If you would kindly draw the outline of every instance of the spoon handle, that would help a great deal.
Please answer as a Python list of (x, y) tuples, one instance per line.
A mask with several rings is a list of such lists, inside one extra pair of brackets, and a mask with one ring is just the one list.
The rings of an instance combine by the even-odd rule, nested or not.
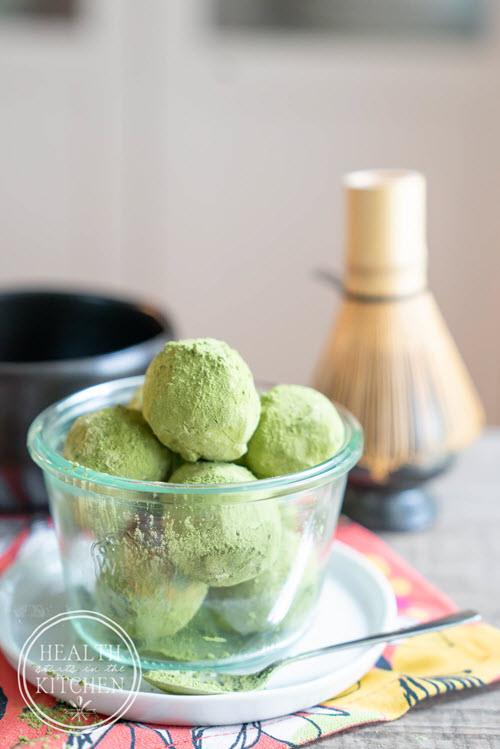
[(290, 662), (294, 662), (305, 659), (363, 645), (373, 645), (381, 643), (388, 643), (396, 640), (403, 639), (426, 633), (438, 631), (450, 627), (470, 622), (477, 621), (481, 618), (479, 613), (473, 610), (462, 610), (446, 616), (418, 624), (383, 633), (368, 636), (327, 646), (319, 649), (297, 654), (284, 659), (279, 662), (280, 666)]

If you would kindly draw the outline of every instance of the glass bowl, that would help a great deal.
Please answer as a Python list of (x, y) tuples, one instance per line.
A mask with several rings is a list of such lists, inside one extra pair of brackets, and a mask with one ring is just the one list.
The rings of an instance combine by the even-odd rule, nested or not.
[[(345, 429), (345, 442), (334, 457), (312, 468), (285, 476), (236, 484), (179, 484), (138, 481), (96, 472), (66, 460), (61, 451), (69, 427), (77, 416), (112, 405), (128, 403), (143, 380), (142, 376), (109, 382), (80, 391), (43, 411), (32, 424), (28, 436), (28, 447), (33, 459), (43, 470), (62, 559), (68, 610), (85, 609), (104, 613), (123, 627), (134, 641), (144, 668), (222, 668), (244, 663), (258, 664), (288, 647), (308, 627), (320, 592), (342, 502), (347, 475), (361, 455), (363, 439), (360, 425), (344, 408), (338, 407)], [(96, 622), (81, 620), (75, 623), (81, 637), (99, 651), (103, 637)], [(125, 653), (115, 653), (115, 660), (128, 661)]]

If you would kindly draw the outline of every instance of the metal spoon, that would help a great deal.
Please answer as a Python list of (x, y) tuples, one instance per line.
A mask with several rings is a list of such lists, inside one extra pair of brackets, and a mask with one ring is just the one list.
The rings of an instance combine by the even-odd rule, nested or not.
[(305, 652), (286, 657), (275, 662), (255, 673), (239, 674), (210, 671), (156, 670), (143, 673), (144, 679), (152, 685), (165, 692), (177, 694), (202, 695), (212, 695), (243, 691), (251, 691), (261, 688), (278, 668), (299, 661), (355, 647), (389, 642), (443, 629), (461, 624), (476, 621), (481, 618), (478, 612), (471, 610), (465, 610), (420, 624), (414, 625), (389, 632), (371, 635), (359, 639), (338, 643), (315, 650)]

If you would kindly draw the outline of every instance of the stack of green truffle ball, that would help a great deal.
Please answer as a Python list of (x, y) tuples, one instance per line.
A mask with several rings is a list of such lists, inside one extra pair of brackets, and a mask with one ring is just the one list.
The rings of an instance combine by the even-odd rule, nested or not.
[[(259, 396), (250, 370), (239, 354), (223, 342), (211, 338), (171, 342), (154, 358), (146, 373), (144, 384), (128, 405), (118, 405), (79, 417), (70, 428), (63, 451), (66, 458), (95, 471), (142, 481), (200, 485), (235, 484), (297, 472), (323, 462), (339, 450), (344, 440), (343, 423), (330, 401), (312, 388), (280, 384)], [(269, 615), (299, 555), (300, 535), (280, 509), (279, 501), (265, 498), (257, 484), (255, 492), (218, 493), (213, 489), (202, 494), (180, 492), (165, 496), (164, 507), (140, 512), (136, 502), (131, 510), (125, 501), (119, 515), (106, 509), (106, 496), (95, 501), (80, 497), (75, 504), (76, 521), (99, 537), (100, 569), (96, 591), (100, 605), (129, 631), (143, 650), (168, 652), (171, 657), (188, 657), (172, 648), (176, 636), (190, 630), (253, 635), (271, 627)], [(309, 563), (302, 558), (301, 585), (314, 586), (315, 577), (310, 554)], [(292, 609), (293, 595), (285, 613)]]

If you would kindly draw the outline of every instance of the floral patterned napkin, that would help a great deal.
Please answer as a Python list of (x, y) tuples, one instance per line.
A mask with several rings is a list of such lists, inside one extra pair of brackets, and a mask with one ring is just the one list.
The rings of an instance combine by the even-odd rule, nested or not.
[[(299, 747), (340, 731), (371, 723), (396, 720), (421, 701), (449, 692), (476, 688), (500, 680), (500, 630), (479, 623), (421, 636), (396, 646), (388, 646), (374, 668), (347, 691), (316, 707), (277, 719), (241, 725), (218, 727), (173, 727), (135, 723), (124, 721), (79, 735), (62, 734), (40, 723), (26, 707), (18, 691), (17, 675), (0, 652), (0, 749), (30, 746), (45, 749), (59, 749), (63, 747), (113, 749), (269, 749)], [(456, 609), (454, 604), (393, 552), (378, 537), (355, 523), (344, 521), (339, 526), (337, 537), (365, 555), (386, 575), (396, 594), (401, 620), (424, 620), (446, 614)], [(28, 532), (22, 531), (0, 557), (0, 573), (10, 565)], [(55, 703), (51, 697), (45, 697), (45, 704)]]

